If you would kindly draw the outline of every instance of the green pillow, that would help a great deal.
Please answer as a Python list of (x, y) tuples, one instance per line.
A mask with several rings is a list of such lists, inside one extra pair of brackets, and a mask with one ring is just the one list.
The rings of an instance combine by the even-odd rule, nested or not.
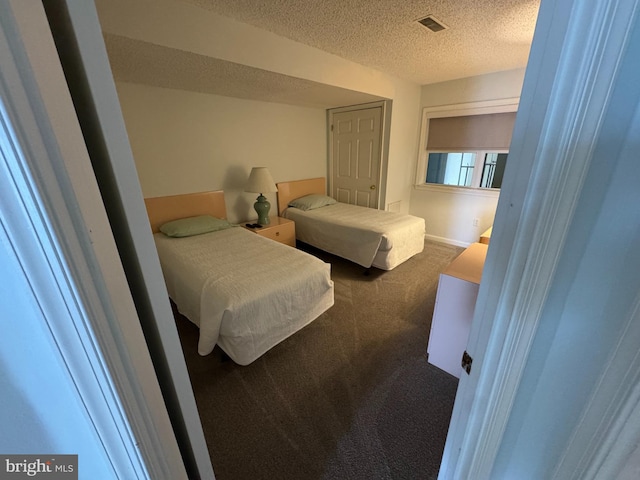
[(336, 203), (336, 200), (328, 196), (324, 195), (315, 194), (311, 194), (296, 199), (289, 202), (288, 206), (298, 208), (302, 210), (310, 210), (334, 204)]
[(167, 222), (160, 227), (161, 232), (170, 237), (187, 237), (225, 229), (234, 226), (226, 220), (220, 219), (207, 215), (190, 217)]

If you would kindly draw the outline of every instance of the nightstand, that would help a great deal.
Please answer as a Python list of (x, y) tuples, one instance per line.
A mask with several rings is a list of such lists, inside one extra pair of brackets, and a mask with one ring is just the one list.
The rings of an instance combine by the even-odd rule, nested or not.
[(246, 223), (254, 223), (254, 221), (249, 221), (242, 224), (243, 228), (262, 236), (296, 248), (295, 227), (295, 222), (291, 220), (282, 217), (270, 216), (270, 225), (265, 225), (260, 228), (251, 228), (246, 226)]

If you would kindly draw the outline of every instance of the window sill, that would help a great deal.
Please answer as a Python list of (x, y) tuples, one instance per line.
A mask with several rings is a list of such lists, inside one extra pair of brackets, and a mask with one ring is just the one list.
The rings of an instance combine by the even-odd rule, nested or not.
[(413, 186), (415, 190), (430, 191), (434, 193), (446, 193), (458, 195), (466, 195), (490, 197), (495, 198), (499, 197), (500, 189), (493, 189), (469, 187), (464, 187), (447, 185), (431, 184), (418, 184)]

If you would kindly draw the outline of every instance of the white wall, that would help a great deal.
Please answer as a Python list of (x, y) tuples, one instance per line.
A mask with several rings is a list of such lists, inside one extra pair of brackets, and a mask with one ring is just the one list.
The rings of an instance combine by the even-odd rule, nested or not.
[[(426, 225), (426, 235), (429, 239), (461, 246), (467, 246), (471, 243), (478, 241), (481, 234), (492, 225), (498, 201), (498, 194), (491, 192), (476, 192), (472, 190), (456, 191), (457, 189), (445, 187), (441, 188), (436, 187), (422, 190), (414, 189), (411, 196), (410, 213), (425, 219)], [(474, 222), (477, 218), (478, 225), (474, 227)]]
[[(327, 176), (327, 143), (326, 110), (242, 99), (118, 82), (116, 85), (144, 197), (150, 197), (219, 189), (224, 190), (230, 222), (239, 222), (257, 217), (252, 206), (256, 196), (242, 191), (252, 166), (267, 166), (276, 182)], [(395, 79), (397, 96), (393, 99), (386, 188), (386, 204), (400, 201), (400, 210), (407, 214), (417, 156), (420, 110), (420, 86)], [(267, 194), (268, 198), (275, 210), (276, 194)]]
[(385, 209), (389, 204), (400, 202), (398, 212), (409, 213), (411, 192), (417, 160), (417, 149), (419, 142), (419, 128), (421, 111), (420, 106), (420, 86), (399, 80), (394, 80), (394, 94), (392, 107), (386, 188)]
[(524, 68), (476, 76), (422, 86), (421, 107), (428, 107), (494, 100), (519, 97), (521, 92), (525, 72)]
[[(462, 190), (437, 187), (414, 187), (411, 192), (409, 213), (425, 218), (427, 238), (463, 246), (467, 245), (478, 240), (481, 233), (492, 225), (497, 205), (498, 195), (490, 191)], [(421, 108), (461, 104), (519, 97), (524, 77), (524, 68), (422, 86)], [(474, 219), (478, 219), (478, 225), (474, 226)], [(415, 168), (413, 174), (415, 179)]]
[[(321, 110), (306, 109), (129, 85), (119, 84), (118, 89), (145, 196), (224, 187), (228, 192), (227, 204), (230, 218), (244, 220), (251, 212), (249, 195), (238, 196), (242, 176), (253, 166), (263, 164), (271, 169), (276, 181), (326, 175), (326, 113)], [(420, 86), (310, 47), (185, 3), (163, 0), (157, 0), (152, 3), (135, 0), (96, 0), (102, 29), (106, 32), (300, 78), (393, 99), (385, 204), (400, 202), (401, 211), (408, 212), (419, 134), (420, 104)], [(154, 156), (163, 158), (160, 168), (166, 170), (170, 177), (161, 180)], [(195, 172), (185, 172), (184, 161), (197, 168)], [(250, 143), (244, 130), (253, 129), (254, 138)], [(205, 177), (212, 174), (223, 177), (211, 182)], [(176, 157), (181, 159), (178, 167), (169, 165)], [(185, 152), (196, 155), (198, 159), (185, 159)], [(212, 152), (216, 153), (215, 163), (211, 164)], [(318, 159), (322, 155), (322, 168)]]
[[(151, 197), (220, 189), (224, 190), (229, 221), (239, 222), (257, 217), (252, 205), (258, 195), (242, 192), (252, 166), (267, 166), (276, 182), (326, 175), (326, 110), (301, 107), (122, 83), (117, 83), (117, 89), (144, 197)], [(272, 213), (276, 213), (276, 194), (267, 194), (272, 206)]]

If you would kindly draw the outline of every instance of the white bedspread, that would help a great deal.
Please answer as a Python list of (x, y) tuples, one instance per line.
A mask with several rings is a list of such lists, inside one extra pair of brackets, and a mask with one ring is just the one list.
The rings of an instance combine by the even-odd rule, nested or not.
[(338, 202), (332, 205), (306, 211), (290, 207), (285, 210), (283, 216), (296, 222), (296, 237), (300, 240), (328, 252), (350, 260), (364, 267), (368, 268), (374, 265), (374, 260), (379, 252), (386, 252), (394, 250), (394, 258), (399, 259), (386, 269), (391, 268), (424, 249), (425, 219), (409, 215), (363, 207)]
[(208, 355), (217, 343), (236, 363), (243, 365), (250, 363), (275, 345), (315, 319), (333, 304), (333, 283), (330, 278), (330, 265), (299, 250), (259, 236), (240, 227), (184, 238), (171, 238), (159, 233), (154, 236), (170, 298), (175, 302), (178, 310), (200, 328), (198, 351), (200, 355)]

